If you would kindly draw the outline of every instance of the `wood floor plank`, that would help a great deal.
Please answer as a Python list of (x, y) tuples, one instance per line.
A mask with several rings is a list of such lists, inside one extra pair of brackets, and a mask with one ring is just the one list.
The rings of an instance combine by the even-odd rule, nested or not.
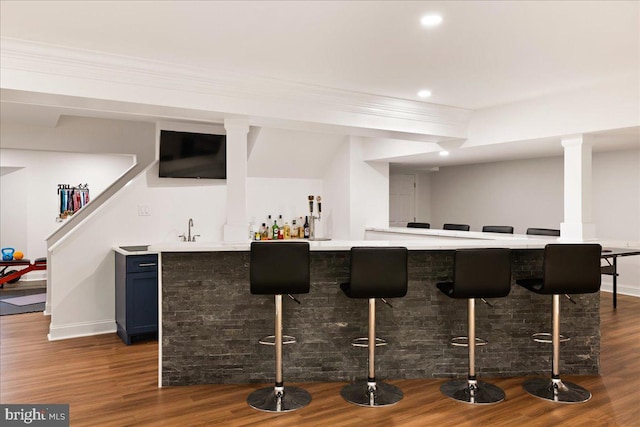
[[(314, 398), (309, 406), (297, 412), (276, 415), (253, 410), (246, 403), (246, 396), (261, 385), (205, 385), (157, 388), (157, 342), (145, 342), (126, 347), (115, 334), (50, 342), (46, 339), (49, 319), (40, 312), (0, 317), (0, 403), (70, 403), (71, 426), (194, 426), (330, 426), (334, 427), (370, 425), (414, 427), (431, 426), (551, 426), (640, 426), (640, 299), (620, 295), (616, 311), (611, 308), (610, 294), (603, 292), (601, 308), (601, 376), (567, 376), (562, 378), (578, 383), (593, 392), (593, 398), (584, 404), (572, 405), (553, 404), (527, 395), (521, 385), (525, 378), (482, 378), (503, 388), (507, 397), (501, 404), (478, 407), (455, 402), (442, 396), (438, 388), (446, 380), (388, 380), (404, 390), (405, 398), (395, 406), (375, 409), (358, 407), (344, 402), (339, 393), (344, 383), (312, 383), (296, 384), (308, 390)], [(384, 366), (379, 366), (380, 377), (384, 378)]]

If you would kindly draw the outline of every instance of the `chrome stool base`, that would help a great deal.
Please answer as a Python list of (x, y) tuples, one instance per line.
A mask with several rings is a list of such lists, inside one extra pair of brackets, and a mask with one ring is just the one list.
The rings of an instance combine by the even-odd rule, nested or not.
[(582, 403), (588, 401), (592, 396), (590, 392), (582, 387), (574, 383), (544, 378), (537, 378), (528, 380), (523, 383), (524, 390), (536, 397), (554, 402), (571, 404), (572, 403)]
[(397, 387), (393, 385), (378, 381), (374, 383), (366, 381), (358, 381), (358, 382), (347, 385), (341, 389), (340, 395), (348, 402), (356, 405), (368, 407), (382, 407), (397, 404), (403, 397), (403, 392)]
[(257, 390), (250, 394), (247, 398), (247, 402), (252, 408), (266, 412), (290, 412), (307, 406), (311, 400), (311, 395), (305, 390), (301, 388), (290, 386), (285, 387), (268, 387)]
[(481, 381), (457, 380), (452, 380), (441, 385), (440, 390), (442, 394), (454, 400), (466, 403), (479, 405), (499, 403), (505, 399), (505, 393), (501, 388), (489, 383)]

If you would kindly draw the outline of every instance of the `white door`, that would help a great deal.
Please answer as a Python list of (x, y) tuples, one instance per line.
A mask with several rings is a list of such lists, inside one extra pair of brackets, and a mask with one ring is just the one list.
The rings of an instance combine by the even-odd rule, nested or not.
[(408, 222), (415, 221), (415, 175), (407, 175), (395, 174), (389, 176), (389, 187), (390, 191), (389, 200), (389, 207), (390, 211), (389, 216), (390, 221), (389, 224), (392, 227), (405, 227)]

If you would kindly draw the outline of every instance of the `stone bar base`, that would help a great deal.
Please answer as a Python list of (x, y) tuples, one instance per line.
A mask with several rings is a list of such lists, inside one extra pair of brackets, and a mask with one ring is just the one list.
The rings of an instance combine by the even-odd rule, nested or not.
[[(251, 295), (249, 291), (249, 252), (162, 252), (162, 386), (204, 384), (272, 382), (274, 377), (274, 347), (257, 344), (260, 338), (274, 333), (274, 297)], [(390, 300), (393, 309), (380, 302), (377, 306), (377, 334), (389, 342), (389, 346), (376, 348), (377, 377), (381, 379), (404, 379), (466, 377), (468, 368), (467, 348), (450, 346), (450, 337), (466, 335), (466, 300), (454, 300), (443, 295), (435, 286), (438, 281), (451, 280), (453, 255), (451, 251), (409, 251), (409, 284), (407, 297)], [(311, 289), (309, 294), (298, 295), (301, 306), (288, 298), (284, 298), (283, 333), (297, 337), (298, 343), (284, 346), (284, 382), (333, 381), (351, 381), (365, 378), (367, 373), (367, 350), (350, 346), (352, 338), (367, 336), (367, 299), (347, 299), (338, 286), (349, 277), (349, 251), (311, 251)], [(476, 309), (477, 336), (489, 340), (488, 346), (476, 348), (476, 371), (480, 377), (502, 377), (551, 374), (551, 344), (534, 343), (530, 337), (533, 332), (550, 332), (552, 298), (531, 293), (515, 284), (515, 280), (541, 274), (543, 251), (532, 250), (512, 250), (512, 291), (508, 297), (490, 300), (494, 309), (477, 300)], [(572, 338), (561, 346), (561, 374), (598, 374), (600, 353), (599, 294), (573, 295), (578, 305), (561, 298), (561, 333)]]

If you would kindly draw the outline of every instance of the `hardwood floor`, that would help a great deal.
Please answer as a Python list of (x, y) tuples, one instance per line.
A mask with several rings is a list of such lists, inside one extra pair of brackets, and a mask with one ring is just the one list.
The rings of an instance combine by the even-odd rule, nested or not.
[(601, 376), (562, 377), (584, 386), (594, 394), (588, 403), (572, 405), (553, 404), (530, 396), (521, 388), (523, 378), (486, 379), (506, 390), (507, 399), (500, 404), (480, 407), (459, 403), (441, 396), (439, 389), (444, 380), (411, 380), (389, 381), (403, 389), (405, 397), (398, 405), (385, 408), (363, 408), (348, 404), (341, 398), (339, 392), (344, 383), (298, 383), (311, 393), (313, 400), (309, 406), (293, 413), (275, 415), (252, 410), (245, 402), (247, 395), (259, 387), (255, 385), (204, 385), (200, 386), (157, 388), (157, 342), (149, 342), (125, 346), (115, 334), (51, 342), (47, 341), (48, 318), (39, 313), (0, 317), (0, 403), (70, 403), (71, 426), (266, 426), (350, 426), (354, 425), (399, 426), (442, 426), (475, 425), (508, 426), (640, 426), (640, 298), (619, 295), (617, 311), (611, 308), (611, 294), (603, 292), (601, 309), (602, 329)]

